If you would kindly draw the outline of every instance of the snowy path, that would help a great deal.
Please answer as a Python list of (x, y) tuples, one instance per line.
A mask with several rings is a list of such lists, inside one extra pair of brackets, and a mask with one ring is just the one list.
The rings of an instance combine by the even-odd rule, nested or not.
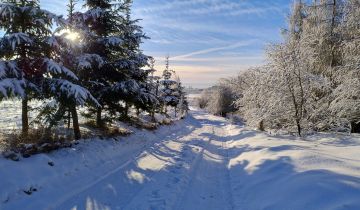
[[(0, 159), (0, 170), (2, 174), (0, 194), (0, 210), (14, 209), (107, 210), (193, 210), (271, 209), (275, 210), (292, 209), (360, 209), (360, 144), (360, 139), (343, 136), (317, 136), (316, 140), (306, 141), (292, 137), (279, 136), (274, 137), (232, 124), (223, 118), (214, 116), (198, 110), (193, 110), (191, 116), (173, 126), (166, 126), (155, 132), (141, 131), (119, 142), (103, 141), (97, 140), (81, 144), (73, 150), (63, 150), (47, 155), (39, 155), (16, 163)], [(30, 185), (38, 190), (30, 195), (23, 194), (24, 187), (29, 189)], [(46, 164), (49, 159), (56, 165), (52, 168)]]
[(216, 133), (223, 136), (225, 131), (226, 121), (220, 118), (210, 119), (208, 115), (201, 112), (194, 114), (194, 119), (189, 121), (188, 126), (194, 127), (191, 133), (182, 134), (184, 133), (173, 134), (167, 139), (160, 143), (156, 143), (146, 151), (142, 153), (132, 160), (105, 177), (68, 199), (53, 207), (55, 209), (70, 209), (75, 206), (78, 209), (151, 209), (155, 210), (170, 209), (178, 210), (187, 209), (209, 209), (232, 209), (229, 195), (231, 194), (227, 177), (227, 161), (223, 139), (213, 139)]

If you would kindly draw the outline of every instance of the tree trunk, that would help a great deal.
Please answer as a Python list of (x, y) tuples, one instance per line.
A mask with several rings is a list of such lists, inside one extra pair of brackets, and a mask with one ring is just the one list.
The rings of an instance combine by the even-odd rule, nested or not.
[(97, 112), (96, 123), (98, 127), (101, 127), (103, 125), (102, 118), (101, 113), (102, 115), (102, 109), (101, 108), (97, 108)]
[(74, 135), (75, 139), (77, 140), (81, 138), (81, 134), (78, 120), (77, 109), (76, 111), (76, 106), (73, 106), (69, 109), (71, 109), (71, 113), (73, 121), (73, 125)]
[(264, 120), (261, 120), (258, 125), (258, 129), (261, 131), (265, 131), (264, 124)]
[(298, 120), (296, 120), (297, 129), (299, 137), (300, 136), (301, 138), (301, 128), (300, 121)]
[(29, 127), (28, 110), (28, 98), (25, 96), (22, 100), (22, 133), (23, 135), (27, 135), (28, 133)]
[(178, 108), (174, 107), (175, 117), (177, 117), (177, 109)]
[(127, 119), (128, 118), (129, 106), (127, 102), (125, 102), (125, 106), (124, 113), (123, 114), (125, 119)]
[(360, 133), (360, 122), (351, 122), (351, 133)]
[(156, 122), (155, 115), (155, 110), (152, 110), (151, 113), (150, 112), (152, 122)]
[(68, 129), (70, 129), (71, 121), (71, 108), (72, 110), (71, 106), (68, 111), (68, 117), (67, 121), (68, 125)]

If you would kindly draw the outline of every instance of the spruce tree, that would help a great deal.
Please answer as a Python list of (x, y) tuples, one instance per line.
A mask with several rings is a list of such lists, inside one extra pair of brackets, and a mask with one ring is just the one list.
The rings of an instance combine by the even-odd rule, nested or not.
[[(0, 41), (1, 45), (0, 56), (3, 60), (4, 64), (8, 79), (2, 81), (2, 88), (15, 95), (20, 95), (22, 98), (22, 130), (23, 134), (27, 134), (29, 129), (28, 108), (28, 101), (34, 98), (41, 96), (42, 88), (42, 83), (45, 76), (65, 75), (69, 77), (74, 77), (73, 73), (64, 68), (49, 58), (50, 52), (46, 40), (51, 33), (51, 28), (54, 21), (58, 24), (63, 24), (63, 19), (56, 15), (40, 8), (39, 0), (4, 0), (0, 5), (0, 29), (5, 32)], [(23, 91), (20, 87), (24, 87)]]
[(179, 101), (178, 95), (176, 87), (177, 83), (176, 81), (172, 79), (172, 77), (175, 72), (175, 71), (170, 69), (169, 64), (169, 57), (168, 55), (165, 59), (165, 68), (163, 71), (162, 76), (162, 80), (160, 81), (161, 87), (161, 93), (160, 95), (163, 106), (164, 113), (167, 114), (167, 107), (170, 106), (175, 108), (178, 105)]
[[(76, 78), (62, 77), (56, 80), (52, 79), (49, 80), (47, 95), (48, 98), (54, 98), (56, 101), (56, 107), (53, 103), (51, 107), (45, 106), (40, 116), (44, 115), (46, 122), (48, 122), (50, 128), (58, 124), (60, 120), (65, 118), (68, 122), (68, 127), (70, 127), (70, 122), (72, 118), (75, 139), (80, 139), (81, 137), (77, 111), (76, 107), (79, 105), (84, 105), (87, 103), (97, 106), (98, 102), (86, 88), (82, 87), (83, 81), (79, 80), (77, 76)], [(56, 31), (63, 34), (59, 35), (54, 35), (48, 38), (48, 43), (51, 50), (53, 59), (62, 64), (65, 68), (70, 69), (75, 75), (79, 75), (83, 72), (80, 72), (86, 67), (93, 67), (92, 63), (101, 65), (102, 61), (98, 55), (83, 54), (82, 49), (86, 42), (80, 37), (81, 31), (76, 26), (73, 21), (74, 17), (74, 11), (75, 1), (71, 0), (69, 3), (68, 8), (69, 14), (66, 23), (57, 29)], [(68, 33), (78, 34), (76, 40), (68, 40)], [(67, 111), (68, 115), (66, 117), (65, 115)], [(66, 33), (62, 33), (65, 29)]]
[(176, 84), (175, 91), (177, 92), (178, 102), (177, 106), (175, 108), (175, 114), (177, 113), (176, 110), (180, 110), (179, 111), (181, 117), (185, 116), (188, 110), (189, 110), (188, 103), (185, 90), (185, 87), (182, 85), (181, 80), (179, 76), (176, 76), (176, 80), (175, 78)]
[(155, 122), (155, 113), (161, 108), (160, 106), (161, 104), (159, 100), (160, 100), (159, 91), (160, 81), (161, 77), (157, 76), (154, 75), (156, 71), (155, 66), (155, 59), (151, 57), (149, 59), (149, 65), (150, 69), (148, 71), (148, 76), (146, 84), (146, 88), (150, 94), (151, 93), (157, 100), (157, 103), (153, 104), (151, 104), (150, 115), (153, 121)]
[(81, 80), (84, 81), (84, 85), (95, 97), (101, 106), (94, 106), (89, 109), (90, 113), (96, 115), (96, 122), (98, 126), (102, 126), (104, 122), (103, 115), (103, 109), (110, 112), (114, 111), (116, 102), (116, 96), (113, 92), (113, 85), (124, 77), (123, 73), (117, 70), (113, 62), (115, 52), (122, 49), (123, 39), (117, 34), (120, 30), (117, 12), (112, 4), (110, 0), (87, 0), (84, 6), (88, 9), (85, 13), (76, 12), (73, 16), (76, 27), (81, 30), (81, 34), (86, 42), (83, 46), (82, 53), (93, 57), (92, 61), (88, 61), (88, 65), (84, 65), (80, 75)]
[(147, 38), (138, 24), (139, 20), (131, 20), (131, 12), (132, 0), (125, 0), (117, 9), (119, 15), (118, 18), (121, 28), (118, 32), (119, 36), (121, 36), (123, 40), (122, 50), (115, 52), (114, 57), (115, 55), (114, 63), (117, 69), (124, 74), (124, 77), (118, 81), (114, 88), (115, 91), (119, 97), (119, 100), (125, 104), (123, 108), (123, 117), (128, 119), (128, 112), (130, 107), (133, 106), (138, 109), (142, 109), (146, 111), (151, 112), (153, 106), (155, 106), (158, 102), (157, 98), (149, 90), (147, 84), (147, 79), (152, 72), (144, 70), (144, 67), (148, 65), (149, 57), (143, 54), (140, 48), (142, 41)]

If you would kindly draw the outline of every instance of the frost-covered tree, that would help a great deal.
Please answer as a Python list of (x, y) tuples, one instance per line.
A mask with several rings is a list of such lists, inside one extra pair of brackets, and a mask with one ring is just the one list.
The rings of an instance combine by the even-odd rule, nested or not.
[[(269, 55), (271, 59), (270, 63), (272, 70), (271, 83), (275, 85), (276, 83), (276, 88), (272, 89), (271, 96), (270, 94), (269, 102), (274, 111), (277, 110), (278, 112), (273, 112), (274, 117), (283, 120), (281, 124), (285, 124), (288, 118), (290, 124), (294, 123), (296, 125), (298, 134), (301, 135), (302, 121), (305, 115), (306, 95), (306, 88), (307, 84), (304, 68), (301, 64), (296, 42), (291, 45), (289, 44), (284, 46), (280, 45), (275, 46), (270, 50)], [(277, 108), (273, 105), (277, 104)]]
[(268, 72), (271, 69), (263, 67), (255, 68), (242, 72), (235, 78), (232, 86), (233, 92), (239, 93), (239, 97), (235, 100), (235, 105), (238, 109), (241, 116), (246, 121), (248, 125), (256, 127), (259, 123), (264, 124), (264, 120), (266, 119), (267, 127), (271, 127), (272, 123), (268, 120), (268, 110), (269, 110), (267, 101), (268, 99), (267, 97), (272, 87), (269, 81)]
[(199, 108), (204, 109), (207, 107), (209, 101), (209, 97), (210, 93), (209, 93), (208, 89), (206, 89), (202, 91), (200, 95), (197, 99), (197, 104)]
[(350, 124), (351, 132), (360, 132), (360, 59), (360, 8), (360, 2), (356, 0), (350, 0), (346, 2), (344, 9), (344, 21), (340, 28), (342, 36), (342, 44), (343, 64), (338, 69), (336, 77), (336, 83), (339, 84), (335, 89), (332, 95), (332, 101), (330, 105), (330, 110), (334, 113), (337, 118), (346, 120)]
[(207, 110), (213, 114), (222, 116), (226, 116), (226, 114), (235, 111), (234, 106), (234, 102), (235, 100), (231, 90), (228, 86), (221, 84), (219, 84), (212, 89), (211, 92), (208, 104), (206, 108)]
[[(289, 26), (287, 30), (284, 30), (284, 43), (273, 45), (268, 49), (267, 54), (269, 59), (267, 66), (262, 68), (266, 70), (256, 70), (252, 73), (247, 73), (242, 75), (238, 78), (239, 84), (235, 86), (240, 94), (236, 103), (240, 110), (244, 114), (244, 118), (252, 124), (260, 124), (270, 128), (280, 128), (291, 129), (295, 127), (298, 134), (300, 135), (303, 128), (315, 127), (316, 122), (310, 122), (310, 118), (315, 121), (319, 118), (319, 113), (314, 109), (318, 108), (318, 101), (323, 97), (319, 92), (328, 93), (326, 87), (326, 80), (319, 75), (314, 74), (313, 68), (313, 64), (309, 61), (307, 45), (302, 42), (307, 38), (303, 37), (308, 33), (305, 20), (308, 14), (304, 11), (305, 5), (300, 1), (295, 1), (292, 14), (289, 19)], [(243, 75), (250, 76), (249, 80)]]
[(244, 119), (251, 125), (259, 125), (263, 128), (272, 128), (292, 130), (295, 128), (300, 135), (303, 129), (308, 129), (317, 131), (334, 129), (343, 131), (349, 128), (351, 132), (360, 132), (359, 91), (359, 64), (360, 56), (359, 41), (360, 3), (356, 0), (316, 0), (311, 3), (299, 0), (294, 2), (294, 6), (289, 21), (288, 29), (283, 31), (284, 39), (282, 43), (273, 45), (267, 52), (269, 58), (267, 64), (257, 69), (247, 71), (229, 81), (230, 86), (237, 98), (235, 103)]
[(309, 67), (312, 73), (328, 77), (336, 86), (335, 81), (333, 78), (336, 74), (336, 67), (341, 64), (341, 59), (342, 55), (340, 50), (341, 38), (339, 27), (342, 21), (343, 13), (343, 1), (339, 0), (318, 0), (320, 1), (315, 1), (310, 5), (304, 5), (302, 8), (304, 14), (302, 36), (300, 40), (302, 49), (303, 57), (306, 57), (309, 64)]

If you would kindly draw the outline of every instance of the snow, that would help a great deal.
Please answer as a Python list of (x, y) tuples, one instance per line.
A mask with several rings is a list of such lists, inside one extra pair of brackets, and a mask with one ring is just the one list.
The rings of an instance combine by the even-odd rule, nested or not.
[(54, 94), (59, 94), (59, 98), (63, 95), (67, 95), (66, 96), (70, 101), (70, 99), (74, 99), (78, 105), (85, 105), (86, 102), (90, 102), (96, 104), (97, 106), (101, 106), (98, 102), (91, 94), (88, 90), (80, 86), (63, 79), (51, 79), (52, 86), (52, 90)]
[(83, 54), (78, 57), (78, 68), (80, 69), (91, 68), (94, 61), (97, 63), (99, 68), (103, 66), (104, 64), (104, 60), (99, 55), (95, 54)]
[(138, 83), (135, 80), (131, 79), (130, 80), (119, 82), (115, 84), (112, 88), (115, 91), (121, 91), (122, 93), (127, 95), (128, 94), (137, 93), (139, 91), (140, 87)]
[(77, 76), (70, 70), (64, 66), (59, 64), (52, 60), (47, 58), (44, 59), (44, 64), (46, 65), (47, 71), (52, 73), (55, 74), (64, 74), (75, 80), (78, 80)]
[(105, 46), (107, 47), (118, 46), (122, 44), (123, 44), (123, 40), (120, 38), (115, 36), (111, 36), (107, 38), (98, 39), (102, 42), (104, 42)]
[(24, 96), (24, 87), (23, 89), (24, 84), (25, 84), (23, 80), (21, 80), (10, 78), (6, 78), (8, 79), (0, 79), (0, 98), (4, 97), (6, 98), (12, 96), (20, 96), (20, 97)]
[(13, 8), (12, 4), (3, 3), (1, 4), (0, 5), (0, 16), (2, 16), (4, 18), (9, 18), (9, 19), (13, 17), (14, 14), (13, 11), (14, 8)]
[[(190, 116), (170, 126), (165, 126), (155, 131), (136, 130), (132, 136), (103, 140), (98, 139), (84, 140), (72, 148), (64, 149), (48, 154), (41, 154), (15, 162), (0, 158), (1, 177), (0, 182), (0, 209), (89, 209), (116, 209), (126, 210), (135, 209), (172, 209), (176, 210), (195, 209), (199, 210), (240, 209), (300, 209), (360, 209), (360, 136), (350, 136), (339, 134), (318, 134), (302, 139), (290, 136), (272, 135), (255, 131), (241, 125), (232, 124), (226, 119), (208, 114), (203, 111), (192, 108)], [(22, 191), (32, 189), (37, 188), (30, 196)], [(55, 166), (50, 166), (47, 162), (53, 162)]]
[(2, 79), (8, 77), (9, 75), (13, 75), (17, 77), (19, 74), (19, 70), (17, 66), (15, 61), (8, 61), (8, 62), (0, 60), (0, 79)]
[(86, 20), (91, 19), (95, 19), (100, 17), (107, 11), (99, 7), (96, 8), (94, 8), (87, 11), (84, 15), (84, 19)]
[(46, 39), (46, 43), (50, 45), (48, 46), (55, 48), (59, 48), (60, 46), (55, 36), (52, 36)]
[(19, 32), (20, 33), (11, 33), (11, 34), (4, 37), (4, 40), (6, 40), (12, 48), (13, 52), (15, 50), (17, 45), (23, 44), (27, 44), (32, 45), (33, 41), (29, 36), (28, 34)]

